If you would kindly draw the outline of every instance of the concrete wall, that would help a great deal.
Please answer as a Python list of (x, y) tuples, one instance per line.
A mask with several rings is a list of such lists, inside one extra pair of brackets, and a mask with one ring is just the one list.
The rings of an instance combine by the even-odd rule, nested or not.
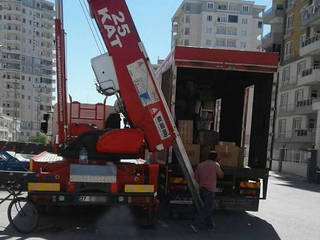
[[(307, 177), (307, 164), (302, 163), (288, 162), (286, 162), (286, 161), (282, 163), (282, 172), (287, 173), (293, 174), (304, 177)], [(279, 161), (273, 160), (272, 165), (272, 170), (274, 171), (278, 171), (279, 169)]]

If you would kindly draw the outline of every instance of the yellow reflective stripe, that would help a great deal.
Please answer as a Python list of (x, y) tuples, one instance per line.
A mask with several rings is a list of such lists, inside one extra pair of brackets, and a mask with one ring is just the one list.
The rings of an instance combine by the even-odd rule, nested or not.
[(33, 169), (33, 161), (34, 160), (30, 159), (29, 168), (29, 169), (32, 173)]
[(125, 192), (137, 193), (142, 192), (150, 192), (148, 193), (154, 192), (154, 185), (125, 185)]
[(60, 191), (60, 184), (58, 183), (28, 183), (28, 190), (31, 191)]

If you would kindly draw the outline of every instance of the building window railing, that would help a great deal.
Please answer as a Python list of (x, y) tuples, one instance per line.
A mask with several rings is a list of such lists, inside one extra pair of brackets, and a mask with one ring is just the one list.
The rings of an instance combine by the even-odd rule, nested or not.
[(315, 66), (312, 68), (304, 69), (300, 74), (301, 77), (305, 77), (311, 75), (313, 75), (311, 74), (315, 71), (314, 70), (320, 69), (320, 66)]
[(310, 5), (304, 9), (302, 10), (301, 15), (301, 19), (302, 23), (303, 23), (307, 21), (312, 17), (319, 12), (320, 8), (320, 2), (318, 1), (317, 0), (314, 6), (314, 4)]
[(304, 41), (303, 41), (301, 46), (304, 47), (313, 43), (320, 40), (320, 34), (317, 34), (313, 36), (309, 38), (308, 38)]

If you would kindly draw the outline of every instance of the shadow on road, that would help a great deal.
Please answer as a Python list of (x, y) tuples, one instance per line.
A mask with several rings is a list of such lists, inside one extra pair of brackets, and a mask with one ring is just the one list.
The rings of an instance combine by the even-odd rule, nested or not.
[(263, 239), (274, 240), (280, 239), (272, 225), (265, 221), (248, 213), (224, 212), (219, 212), (215, 214), (215, 218), (217, 229), (215, 232), (202, 231), (198, 233), (193, 233), (189, 226), (190, 220), (180, 219), (167, 219), (158, 221), (153, 229), (147, 229), (140, 226), (129, 208), (122, 206), (121, 207), (105, 208), (82, 208), (56, 209), (53, 213), (48, 216), (41, 216), (39, 228), (33, 233), (26, 235), (21, 235), (14, 231), (10, 225), (0, 233), (0, 240), (5, 240), (13, 237), (16, 239), (31, 239), (35, 238), (42, 239), (69, 239), (130, 239), (130, 240), (137, 239), (150, 239), (154, 240), (159, 239), (181, 239), (185, 240), (192, 239), (217, 239), (230, 240), (234, 239), (255, 240)]
[(282, 186), (285, 186), (295, 188), (309, 191), (318, 192), (320, 193), (320, 184), (317, 184), (309, 183), (305, 178), (293, 175), (288, 174), (276, 173), (271, 176), (273, 177), (281, 181), (281, 182), (275, 184)]

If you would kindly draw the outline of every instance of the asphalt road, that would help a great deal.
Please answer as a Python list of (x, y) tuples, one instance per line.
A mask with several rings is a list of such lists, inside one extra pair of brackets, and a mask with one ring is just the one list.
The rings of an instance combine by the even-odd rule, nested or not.
[[(184, 219), (167, 219), (158, 221), (155, 228), (151, 229), (146, 229), (138, 225), (136, 217), (131, 210), (124, 206), (107, 209), (95, 208), (85, 209), (73, 208), (62, 211), (58, 209), (48, 216), (41, 216), (40, 225), (37, 231), (28, 235), (22, 235), (15, 232), (9, 224), (6, 216), (7, 203), (0, 206), (0, 240), (9, 239), (80, 239), (137, 239), (141, 240), (146, 239), (181, 239), (185, 240), (192, 239), (215, 239), (232, 240), (230, 239), (257, 240), (261, 239), (266, 240), (286, 239), (291, 240), (315, 240), (320, 239), (320, 185), (313, 185), (305, 182), (303, 179), (286, 175), (280, 175), (273, 173), (270, 179), (268, 195), (268, 200), (261, 202), (260, 209), (258, 213), (249, 212), (245, 213), (223, 212), (219, 212), (215, 214), (215, 218), (218, 229), (214, 232), (203, 231), (197, 234), (193, 233), (189, 227), (190, 220)], [(0, 192), (0, 197), (4, 196), (5, 193)]]

